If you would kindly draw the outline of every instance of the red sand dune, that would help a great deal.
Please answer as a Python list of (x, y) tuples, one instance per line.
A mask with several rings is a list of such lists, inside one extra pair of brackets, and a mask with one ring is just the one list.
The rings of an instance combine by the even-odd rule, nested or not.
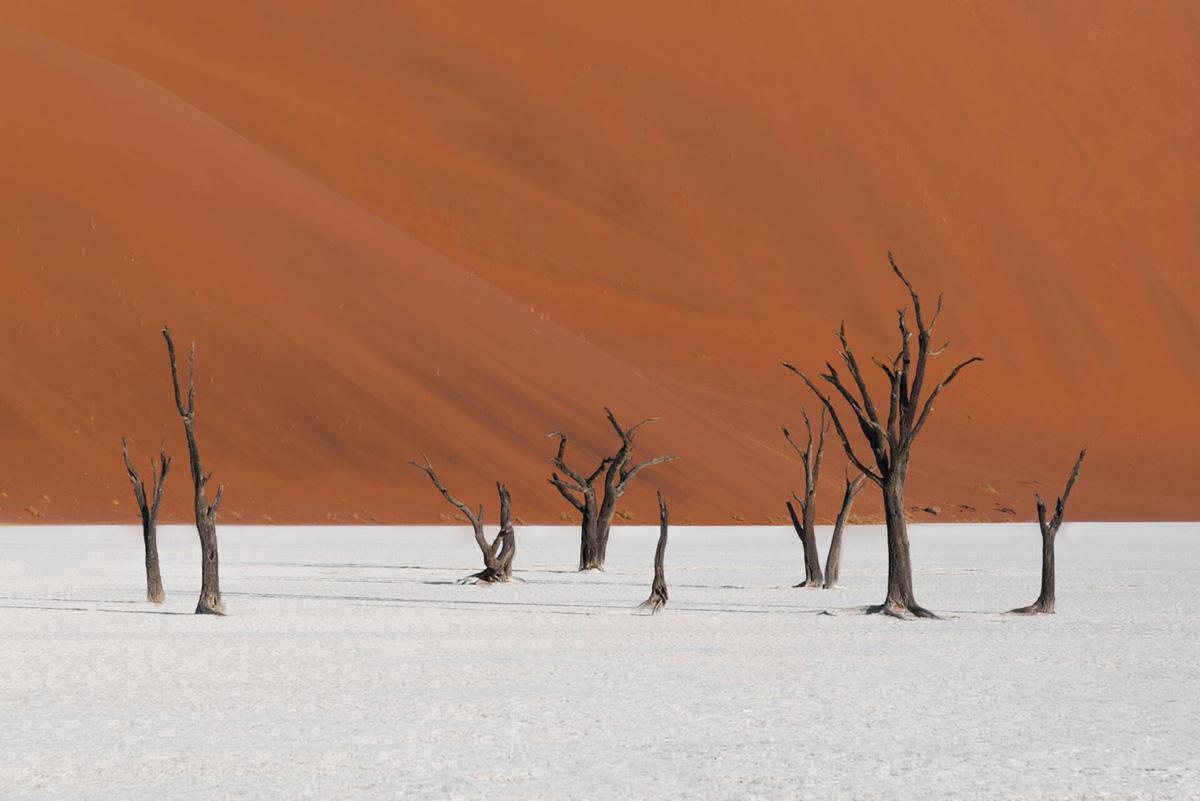
[[(590, 454), (608, 441), (599, 406), (611, 402), (625, 418), (664, 414), (645, 449), (681, 453), (629, 499), (638, 520), (651, 515), (650, 487), (662, 485), (683, 520), (765, 522), (800, 479), (777, 431), (812, 403), (779, 359), (816, 369), (833, 354), (832, 330), (843, 316), (862, 354), (893, 348), (894, 309), (903, 297), (883, 258), (890, 247), (929, 299), (944, 288), (948, 305), (939, 329), (954, 342), (944, 361), (977, 353), (988, 359), (948, 389), (916, 457), (909, 499), (960, 518), (1030, 517), (1034, 490), (1056, 491), (1080, 444), (1092, 448), (1072, 513), (1083, 518), (1196, 518), (1200, 425), (1191, 406), (1200, 384), (1200, 211), (1195, 196), (1200, 138), (1200, 13), (1192, 3), (947, 3), (932, 7), (839, 4), (547, 3), (346, 4), (241, 2), (84, 4), (0, 2), (0, 85), (5, 103), (0, 229), (5, 285), (0, 332), (0, 433), (9, 466), (0, 476), (0, 519), (121, 520), (132, 514), (115, 439), (128, 432), (146, 457), (163, 431), (183, 458), (157, 325), (200, 343), (200, 427), (207, 462), (228, 485), (227, 519), (434, 521), (446, 508), (404, 460), (423, 447), (464, 495), (484, 499), (491, 478), (507, 478), (524, 520), (557, 521), (565, 507), (546, 484), (550, 428), (568, 428)], [(823, 516), (832, 516), (843, 459), (831, 447)], [(185, 517), (188, 491), (182, 470), (168, 488), (171, 517)]]

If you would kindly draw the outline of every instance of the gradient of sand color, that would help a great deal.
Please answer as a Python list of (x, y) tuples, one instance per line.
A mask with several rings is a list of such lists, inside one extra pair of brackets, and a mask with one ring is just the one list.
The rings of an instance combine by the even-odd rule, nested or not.
[[(544, 486), (544, 429), (568, 424), (600, 443), (599, 404), (611, 399), (626, 416), (669, 414), (647, 448), (673, 446), (687, 458), (660, 477), (697, 522), (774, 514), (798, 468), (785, 460), (775, 426), (797, 422), (801, 388), (776, 365), (780, 357), (815, 368), (832, 354), (831, 330), (843, 315), (864, 353), (891, 346), (891, 313), (900, 297), (881, 256), (891, 246), (927, 293), (944, 287), (950, 300), (942, 326), (959, 354), (979, 352), (989, 361), (946, 394), (914, 472), (911, 501), (961, 517), (1030, 514), (1033, 480), (1056, 485), (1079, 443), (1095, 455), (1075, 500), (1080, 517), (1195, 518), (1190, 479), (1200, 426), (1179, 404), (1200, 389), (1195, 227), (1197, 13), (1189, 4), (944, 4), (932, 12), (863, 3), (696, 7), (692, 4), (437, 3), (334, 10), (323, 3), (212, 3), (200, 10), (136, 2), (115, 7), (6, 3), (5, 92), (16, 121), (6, 143), (4, 257), (16, 274), (5, 312), (9, 385), (0, 389), (0, 419), (22, 470), (7, 482), (0, 517), (23, 517), (26, 504), (59, 519), (101, 519), (127, 500), (105, 438), (129, 429), (147, 451), (162, 428), (176, 434), (168, 403), (148, 420), (163, 381), (154, 327), (164, 314), (205, 343), (201, 366), (212, 371), (209, 460), (239, 487), (229, 510), (296, 521), (340, 515), (432, 521), (442, 509), (401, 467), (414, 446), (444, 454), (476, 495), (494, 475), (508, 475), (522, 517), (555, 521), (563, 507)], [(521, 376), (479, 377), (503, 346), (524, 353)], [(654, 506), (648, 486), (629, 500), (647, 520)], [(840, 459), (827, 469), (829, 515)], [(446, 287), (467, 285), (475, 295), (456, 301)], [(185, 510), (179, 483), (170, 510)]]

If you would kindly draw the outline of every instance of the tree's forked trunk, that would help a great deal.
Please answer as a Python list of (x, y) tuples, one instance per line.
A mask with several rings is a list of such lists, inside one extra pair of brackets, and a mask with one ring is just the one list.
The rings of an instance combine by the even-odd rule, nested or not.
[(1031, 605), (1011, 610), (1012, 614), (1054, 614), (1056, 610), (1055, 585), (1055, 542), (1058, 531), (1063, 521), (1066, 505), (1073, 486), (1077, 479), (1086, 454), (1086, 449), (1082, 449), (1067, 482), (1063, 495), (1057, 500), (1054, 516), (1048, 520), (1045, 504), (1039, 493), (1036, 498), (1039, 525), (1042, 541), (1041, 590), (1037, 600)]
[(165, 601), (165, 593), (161, 576), (156, 535), (156, 526), (144, 520), (143, 525), (143, 533), (147, 590), (147, 598), (151, 603), (160, 604)]
[(156, 528), (160, 505), (164, 494), (165, 482), (172, 460), (166, 455), (165, 444), (161, 445), (159, 461), (151, 459), (152, 477), (152, 499), (147, 498), (145, 487), (129, 455), (128, 442), (127, 438), (122, 438), (122, 452), (127, 473), (132, 485), (140, 513), (142, 524), (147, 595), (148, 602), (159, 604), (166, 599), (161, 577), (157, 545)]
[(476, 534), (484, 557), (485, 569), (466, 578), (459, 583), (504, 583), (510, 581), (512, 576), (512, 566), (516, 551), (515, 531), (511, 519), (511, 496), (506, 486), (501, 482), (496, 483), (500, 504), (500, 529), (492, 543), (488, 545), (482, 533), (482, 522)]
[[(621, 426), (610, 409), (605, 407), (607, 419), (620, 437), (622, 444), (615, 454), (603, 458), (596, 469), (589, 474), (583, 474), (572, 469), (565, 461), (567, 438), (562, 432), (552, 432), (547, 436), (559, 438), (559, 445), (553, 462), (558, 472), (551, 473), (550, 482), (569, 503), (581, 514), (581, 531), (579, 571), (603, 570), (612, 523), (616, 511), (617, 503), (634, 477), (645, 468), (675, 460), (675, 456), (661, 456), (636, 464), (632, 463), (635, 434), (640, 427), (658, 418), (648, 418), (627, 429)], [(596, 491), (596, 482), (603, 473), (602, 495)]]

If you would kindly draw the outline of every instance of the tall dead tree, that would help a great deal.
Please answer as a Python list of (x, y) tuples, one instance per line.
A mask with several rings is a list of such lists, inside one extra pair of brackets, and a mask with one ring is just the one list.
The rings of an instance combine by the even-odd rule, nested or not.
[(426, 473), (437, 490), (449, 503), (460, 511), (471, 524), (476, 542), (483, 556), (484, 570), (467, 577), (460, 583), (502, 583), (511, 580), (513, 560), (516, 552), (515, 533), (511, 520), (511, 497), (506, 485), (501, 482), (496, 483), (500, 506), (500, 528), (494, 540), (489, 543), (484, 532), (484, 508), (481, 504), (477, 513), (473, 513), (467, 506), (452, 495), (441, 481), (427, 456), (423, 453), (424, 464), (409, 460), (410, 464)]
[(122, 437), (121, 442), (124, 462), (141, 515), (147, 592), (147, 598), (150, 602), (158, 604), (163, 603), (165, 596), (160, 571), (156, 531), (159, 509), (163, 497), (165, 482), (171, 463), (171, 458), (167, 456), (164, 443), (160, 445), (160, 455), (158, 460), (151, 459), (152, 474), (152, 495), (148, 501), (145, 486), (130, 458), (127, 439)]
[(1042, 541), (1042, 558), (1041, 589), (1038, 599), (1031, 605), (1012, 610), (1015, 614), (1055, 614), (1055, 539), (1063, 520), (1066, 505), (1073, 486), (1077, 479), (1086, 455), (1086, 449), (1082, 449), (1066, 484), (1063, 494), (1057, 499), (1053, 517), (1048, 521), (1046, 506), (1039, 493), (1035, 496)]
[(929, 419), (939, 395), (966, 366), (983, 360), (974, 356), (956, 366), (925, 395), (928, 359), (944, 352), (950, 343), (935, 348), (931, 344), (932, 333), (942, 310), (943, 298), (939, 295), (933, 316), (925, 319), (919, 295), (888, 252), (888, 262), (909, 293), (917, 329), (917, 352), (913, 354), (906, 308), (898, 311), (900, 346), (894, 357), (873, 360), (887, 378), (889, 389), (885, 416), (880, 415), (860, 366), (849, 345), (843, 324), (837, 332), (840, 348), (838, 355), (849, 371), (852, 385), (848, 386), (831, 362), (820, 377), (844, 400), (868, 445), (875, 465), (874, 470), (857, 455), (850, 439), (850, 430), (842, 421), (830, 397), (802, 372), (785, 361), (784, 366), (799, 376), (829, 412), (850, 462), (882, 490), (887, 532), (888, 560), (888, 586), (884, 603), (868, 608), (868, 612), (929, 617), (935, 616), (917, 603), (913, 589), (910, 547), (905, 518), (904, 495), (913, 444)]
[[(621, 439), (621, 445), (613, 455), (604, 457), (594, 471), (586, 474), (571, 468), (564, 460), (568, 437), (562, 432), (551, 432), (548, 437), (559, 437), (559, 445), (553, 461), (556, 468), (549, 481), (570, 504), (581, 514), (581, 540), (579, 570), (603, 569), (612, 521), (617, 508), (617, 503), (635, 477), (645, 468), (675, 460), (676, 456), (664, 455), (633, 464), (635, 445), (634, 438), (638, 428), (659, 418), (655, 417), (644, 419), (626, 430), (619, 424), (611, 410), (605, 407), (606, 417)], [(602, 493), (597, 491), (597, 483), (603, 474)]]
[(655, 552), (654, 573), (650, 597), (638, 608), (648, 608), (653, 615), (667, 604), (668, 594), (665, 580), (664, 563), (668, 536), (669, 520), (668, 508), (660, 490), (657, 494), (660, 513), (660, 532)]
[(836, 587), (840, 576), (840, 569), (843, 532), (855, 498), (866, 482), (866, 478), (862, 473), (851, 479), (848, 470), (845, 476), (845, 489), (840, 510), (836, 519), (825, 566), (824, 577), (824, 589), (831, 589)]
[(216, 529), (217, 514), (223, 497), (223, 484), (219, 483), (212, 504), (207, 501), (207, 489), (213, 474), (204, 472), (196, 440), (195, 425), (195, 369), (196, 353), (195, 342), (191, 345), (188, 364), (188, 389), (185, 402), (179, 379), (175, 347), (168, 327), (164, 325), (163, 334), (167, 346), (176, 405), (183, 422), (189, 453), (189, 462), (194, 489), (195, 518), (202, 552), (202, 584), (196, 614), (225, 615), (225, 609), (220, 595), (218, 548)]
[(828, 422), (824, 408), (822, 408), (817, 435), (815, 442), (813, 428), (806, 410), (801, 410), (807, 433), (806, 446), (802, 449), (785, 426), (782, 430), (787, 441), (802, 459), (805, 477), (805, 491), (802, 497), (793, 492), (793, 497), (801, 511), (799, 518), (790, 500), (787, 504), (789, 514), (803, 547), (805, 566), (805, 581), (795, 586), (800, 587), (820, 588), (824, 585), (815, 534), (816, 496)]

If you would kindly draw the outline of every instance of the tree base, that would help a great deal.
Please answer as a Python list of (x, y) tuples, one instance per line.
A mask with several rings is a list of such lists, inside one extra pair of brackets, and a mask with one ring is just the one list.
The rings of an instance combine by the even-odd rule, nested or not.
[(938, 615), (913, 602), (907, 604), (893, 601), (886, 601), (882, 604), (865, 607), (865, 613), (869, 615), (874, 614), (880, 614), (899, 619), (917, 618), (922, 619), (940, 619)]
[(1025, 607), (1009, 610), (1008, 614), (1032, 615), (1035, 614), (1055, 614), (1055, 608), (1053, 604), (1046, 604), (1042, 602), (1035, 602), (1035, 603)]
[(665, 607), (667, 601), (667, 597), (665, 593), (661, 593), (654, 591), (648, 599), (637, 607), (640, 610), (649, 609), (649, 612), (652, 616)]
[(196, 607), (195, 614), (200, 615), (204, 614), (206, 615), (225, 616), (226, 612), (222, 602), (218, 601), (215, 605), (202, 602)]
[(487, 584), (498, 583), (505, 583), (510, 580), (510, 576), (488, 569), (484, 570), (458, 580), (457, 583), (461, 585)]
[(822, 582), (810, 582), (806, 580), (798, 584), (792, 586), (795, 588), (820, 589), (824, 588)]

